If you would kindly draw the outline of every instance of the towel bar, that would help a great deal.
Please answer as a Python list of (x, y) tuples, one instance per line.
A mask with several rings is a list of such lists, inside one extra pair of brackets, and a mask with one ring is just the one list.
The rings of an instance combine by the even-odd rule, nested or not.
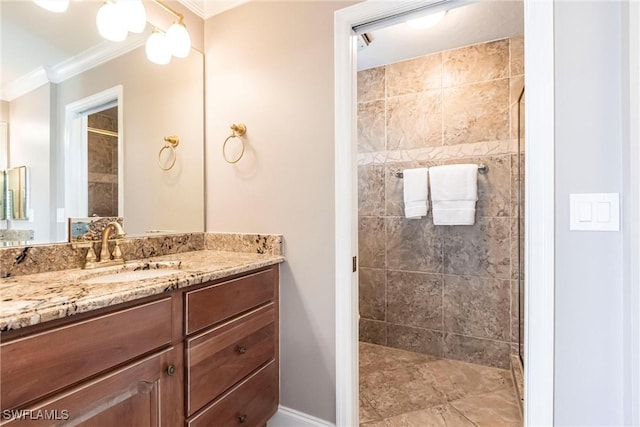
[[(479, 164), (478, 167), (478, 173), (483, 174), (487, 174), (489, 170), (488, 166), (484, 164)], [(403, 173), (401, 170), (397, 170), (394, 174), (397, 178), (403, 178)]]

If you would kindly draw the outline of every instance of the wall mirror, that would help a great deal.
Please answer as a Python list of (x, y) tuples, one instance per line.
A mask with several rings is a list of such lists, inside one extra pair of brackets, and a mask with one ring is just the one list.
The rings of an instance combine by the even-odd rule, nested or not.
[[(123, 217), (128, 236), (144, 235), (151, 232), (195, 232), (204, 230), (204, 61), (202, 53), (194, 49), (184, 58), (174, 58), (166, 65), (154, 64), (146, 58), (144, 43), (154, 27), (148, 23), (142, 34), (130, 34), (124, 42), (110, 42), (101, 38), (95, 25), (97, 12), (103, 3), (96, 1), (72, 1), (65, 13), (53, 13), (43, 9), (31, 1), (1, 1), (0, 6), (0, 29), (3, 46), (0, 64), (3, 77), (0, 107), (0, 123), (5, 123), (9, 133), (4, 145), (0, 144), (0, 160), (6, 158), (3, 170), (25, 165), (29, 173), (28, 209), (23, 220), (0, 218), (0, 229), (33, 230), (33, 240), (28, 243), (48, 243), (67, 241), (67, 217), (84, 217), (105, 212)], [(179, 135), (175, 166), (165, 171), (158, 166), (158, 154), (168, 135)], [(90, 102), (105, 93), (116, 94), (100, 105)], [(148, 18), (153, 3), (145, 2)], [(168, 1), (171, 6), (179, 8), (176, 2)], [(100, 118), (94, 114), (105, 112)]]

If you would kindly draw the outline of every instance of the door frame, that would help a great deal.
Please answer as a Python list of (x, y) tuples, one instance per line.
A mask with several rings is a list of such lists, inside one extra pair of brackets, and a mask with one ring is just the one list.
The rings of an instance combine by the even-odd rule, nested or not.
[[(527, 101), (525, 113), (526, 126), (525, 199), (525, 255), (526, 265), (525, 288), (525, 391), (524, 426), (553, 426), (554, 328), (554, 257), (555, 207), (554, 175), (555, 153), (554, 128), (554, 46), (553, 1), (525, 0), (525, 50)], [(352, 271), (352, 257), (357, 256), (357, 243), (356, 86), (356, 41), (352, 29), (354, 25), (394, 14), (403, 9), (420, 7), (439, 2), (432, 0), (419, 0), (396, 2), (382, 2), (369, 0), (337, 11), (334, 16), (335, 115), (335, 237), (336, 420), (336, 426), (358, 426), (358, 274)]]
[[(94, 109), (115, 101), (118, 107), (118, 135), (117, 139), (118, 151), (118, 216), (124, 216), (124, 158), (123, 135), (123, 85), (118, 85), (111, 88), (71, 103), (65, 105), (65, 131), (64, 136), (65, 186), (65, 217), (87, 217), (88, 189), (85, 184), (88, 171), (87, 161), (88, 157), (87, 112)], [(77, 165), (71, 168), (71, 164)]]

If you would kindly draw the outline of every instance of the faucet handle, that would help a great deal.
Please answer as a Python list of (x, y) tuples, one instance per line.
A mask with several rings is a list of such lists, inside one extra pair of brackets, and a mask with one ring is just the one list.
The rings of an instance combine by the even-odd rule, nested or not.
[(115, 244), (113, 251), (111, 255), (113, 260), (123, 260), (122, 253), (119, 246), (119, 243), (116, 239)]

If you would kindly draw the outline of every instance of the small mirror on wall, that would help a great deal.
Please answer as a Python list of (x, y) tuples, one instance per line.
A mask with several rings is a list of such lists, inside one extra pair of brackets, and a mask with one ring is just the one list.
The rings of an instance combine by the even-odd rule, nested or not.
[(28, 179), (27, 168), (24, 166), (8, 169), (5, 176), (6, 183), (5, 200), (6, 219), (15, 220), (28, 220)]

